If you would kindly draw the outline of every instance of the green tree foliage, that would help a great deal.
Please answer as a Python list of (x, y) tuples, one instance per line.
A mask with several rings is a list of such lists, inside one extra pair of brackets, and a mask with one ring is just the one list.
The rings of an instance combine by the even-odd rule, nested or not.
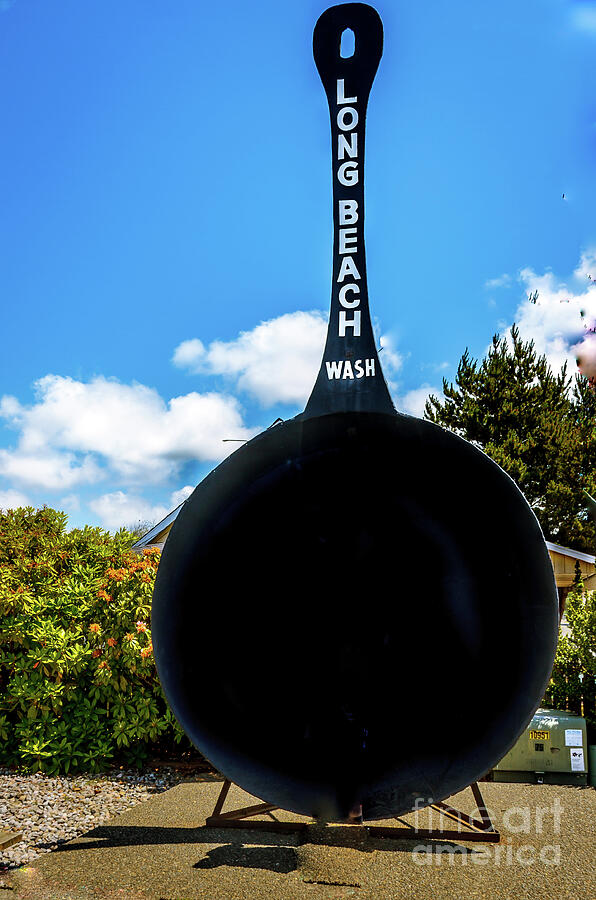
[(543, 702), (544, 706), (570, 710), (579, 714), (583, 713), (587, 721), (590, 743), (596, 742), (596, 592), (584, 592), (581, 582), (567, 597), (565, 613), (569, 628), (569, 633), (560, 635), (556, 656), (549, 685)]
[(128, 762), (143, 762), (152, 743), (166, 739), (179, 741), (183, 735), (164, 699), (155, 670), (150, 633), (150, 605), (159, 552), (149, 549), (139, 556), (130, 550), (132, 538), (125, 530), (112, 535), (98, 528), (66, 530), (66, 514), (47, 508), (38, 510), (28, 507), (0, 514), (0, 762), (48, 772), (96, 771), (113, 761), (118, 753)]
[(487, 354), (481, 363), (471, 357), (467, 349), (460, 360), (454, 384), (443, 380), (444, 398), (430, 396), (425, 409), (425, 418), (451, 430), (478, 446), (499, 464), (517, 483), (535, 512), (547, 539), (591, 553), (595, 551), (596, 533), (594, 521), (587, 514), (584, 490), (592, 494), (596, 486), (596, 394), (583, 376), (570, 377), (565, 370), (555, 376), (544, 355), (538, 355), (532, 341), (522, 342), (515, 324), (509, 337), (495, 335)]

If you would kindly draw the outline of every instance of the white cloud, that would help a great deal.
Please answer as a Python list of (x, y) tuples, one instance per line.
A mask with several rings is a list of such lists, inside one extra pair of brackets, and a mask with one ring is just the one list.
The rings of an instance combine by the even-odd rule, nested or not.
[(579, 263), (573, 274), (576, 279), (580, 281), (585, 281), (586, 278), (592, 285), (596, 276), (596, 248), (589, 248), (582, 252)]
[(187, 368), (194, 372), (203, 371), (202, 367), (205, 363), (206, 351), (203, 342), (197, 338), (184, 341), (175, 349), (172, 360), (176, 366), (183, 368)]
[(596, 322), (596, 280), (596, 251), (592, 249), (583, 253), (578, 266), (572, 276), (572, 288), (549, 271), (539, 274), (528, 268), (522, 270), (519, 277), (528, 295), (538, 291), (537, 303), (528, 302), (527, 296), (520, 302), (514, 317), (524, 340), (533, 339), (538, 352), (545, 354), (554, 371), (558, 372), (563, 364), (567, 361), (567, 371), (573, 375), (577, 370), (576, 360), (580, 346), (585, 352), (587, 331)]
[[(327, 329), (327, 315), (317, 311), (296, 311), (261, 323), (250, 331), (242, 332), (237, 339), (228, 342), (212, 341), (207, 348), (198, 337), (184, 341), (176, 348), (172, 359), (175, 365), (198, 374), (223, 375), (234, 381), (236, 388), (253, 396), (266, 408), (281, 402), (303, 406), (309, 397), (321, 364)], [(391, 335), (383, 335), (378, 339), (383, 351), (381, 360), (384, 371), (388, 378), (402, 366), (403, 358), (395, 348)]]
[(485, 282), (485, 288), (496, 288), (506, 286), (511, 283), (511, 275), (505, 273), (500, 276), (496, 278), (490, 279)]
[(320, 367), (327, 328), (327, 317), (319, 311), (297, 311), (261, 323), (250, 331), (240, 333), (239, 337), (228, 342), (214, 341), (206, 348), (198, 338), (182, 342), (174, 352), (173, 361), (176, 365), (196, 373), (224, 375), (234, 380), (238, 389), (245, 391), (254, 397), (265, 407), (280, 403), (303, 405), (308, 398)]
[(441, 372), (447, 370), (451, 365), (448, 361), (444, 361), (440, 362), (436, 362), (420, 363), (420, 368), (424, 370), (431, 370), (434, 372)]
[(131, 494), (124, 491), (115, 491), (104, 494), (90, 501), (88, 505), (99, 518), (103, 526), (109, 529), (116, 529), (122, 526), (132, 526), (140, 522), (158, 522), (190, 496), (194, 489), (194, 485), (187, 485), (171, 493), (167, 504), (153, 503), (139, 495)]
[(395, 340), (390, 334), (380, 335), (379, 344), (382, 351), (379, 356), (382, 368), (387, 378), (391, 378), (403, 365), (403, 356), (399, 353), (395, 347)]
[(62, 452), (47, 445), (45, 452), (43, 447), (31, 452), (24, 448), (16, 450), (0, 450), (0, 474), (12, 481), (30, 488), (43, 488), (54, 491), (67, 490), (80, 485), (93, 483), (101, 479), (102, 475), (101, 469), (88, 454), (78, 458), (73, 452)]
[(584, 2), (580, 4), (575, 4), (571, 12), (571, 20), (573, 25), (580, 30), (589, 32), (596, 33), (596, 4)]
[(156, 522), (164, 518), (171, 510), (165, 506), (151, 503), (142, 497), (128, 494), (123, 491), (115, 491), (103, 495), (89, 502), (89, 506), (99, 518), (103, 526), (109, 529), (116, 529), (120, 527), (132, 526), (139, 522)]
[(0, 416), (7, 418), (17, 418), (22, 409), (18, 399), (10, 395), (5, 395), (0, 398)]
[(55, 375), (47, 375), (36, 383), (36, 400), (31, 406), (21, 406), (14, 398), (6, 397), (0, 401), (0, 415), (20, 433), (16, 449), (0, 451), (0, 473), (16, 483), (53, 490), (68, 490), (77, 485), (93, 483), (113, 473), (130, 482), (162, 482), (174, 475), (183, 463), (193, 460), (222, 460), (232, 448), (222, 440), (229, 435), (249, 439), (255, 432), (244, 427), (239, 403), (234, 397), (216, 393), (191, 393), (164, 401), (156, 390), (140, 384), (127, 385), (101, 377), (85, 382)]
[(442, 397), (442, 388), (438, 388), (425, 383), (419, 387), (411, 390), (397, 399), (397, 407), (398, 411), (422, 418), (426, 401), (431, 393)]
[(80, 511), (80, 497), (76, 494), (70, 494), (60, 498), (57, 504), (57, 507), (72, 513)]
[(31, 505), (27, 497), (19, 491), (10, 489), (6, 490), (0, 490), (0, 510), (16, 509), (17, 508)]
[(194, 490), (194, 486), (191, 485), (187, 485), (172, 493), (170, 502), (171, 504), (171, 508), (174, 509), (182, 503), (191, 495)]
[[(136, 383), (129, 385), (99, 375), (88, 382), (49, 373), (35, 383), (35, 400), (27, 406), (9, 394), (0, 398), (0, 418), (18, 434), (15, 447), (0, 450), (0, 475), (10, 479), (11, 486), (59, 492), (70, 497), (75, 489), (110, 479), (115, 487), (165, 483), (177, 475), (184, 464), (193, 461), (219, 462), (237, 447), (223, 439), (248, 440), (259, 430), (245, 427), (238, 398), (221, 392), (192, 392), (166, 401), (155, 389)], [(281, 402), (303, 406), (310, 395), (321, 361), (327, 326), (323, 313), (298, 311), (264, 322), (229, 342), (213, 341), (206, 348), (198, 338), (181, 343), (174, 353), (174, 363), (197, 372), (227, 376), (238, 390), (246, 391), (266, 406)], [(383, 367), (388, 377), (402, 366), (402, 358), (390, 336), (380, 336)], [(123, 500), (118, 492), (103, 495), (113, 506)]]

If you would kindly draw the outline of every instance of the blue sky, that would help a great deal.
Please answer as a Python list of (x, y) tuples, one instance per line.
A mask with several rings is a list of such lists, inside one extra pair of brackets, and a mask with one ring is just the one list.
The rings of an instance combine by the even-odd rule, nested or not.
[[(111, 528), (165, 515), (233, 446), (223, 438), (244, 438), (302, 410), (320, 362), (330, 290), (332, 236), (330, 138), (327, 106), (310, 50), (314, 23), (327, 4), (311, 2), (202, 4), (192, 0), (0, 0), (0, 89), (4, 140), (0, 143), (2, 348), (0, 367), (0, 506), (46, 503), (67, 510), (72, 525), (91, 523)], [(385, 30), (385, 51), (370, 98), (367, 126), (366, 225), (369, 291), (385, 368), (398, 408), (420, 414), (425, 394), (452, 376), (465, 347), (481, 357), (493, 334), (517, 322), (558, 367), (581, 337), (580, 307), (596, 314), (596, 189), (596, 3), (543, 0), (492, 3), (434, 0), (423, 3), (377, 2)], [(527, 295), (538, 288), (539, 304), (528, 304)]]

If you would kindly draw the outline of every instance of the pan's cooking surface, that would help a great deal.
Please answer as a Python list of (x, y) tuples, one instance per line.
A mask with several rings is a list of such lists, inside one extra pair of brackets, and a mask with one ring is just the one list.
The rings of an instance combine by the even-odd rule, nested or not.
[(550, 565), (539, 526), (513, 482), (479, 450), (434, 425), (413, 418), (360, 413), (294, 420), (261, 435), (258, 455), (243, 447), (206, 480), (180, 514), (159, 569), (154, 617), (160, 675), (174, 709), (192, 739), (226, 775), (258, 795), (298, 812), (343, 819), (355, 803), (363, 802), (367, 817), (399, 814), (412, 806), (416, 796), (443, 798), (485, 773), (506, 751), (531, 714), (548, 678), (557, 629)]

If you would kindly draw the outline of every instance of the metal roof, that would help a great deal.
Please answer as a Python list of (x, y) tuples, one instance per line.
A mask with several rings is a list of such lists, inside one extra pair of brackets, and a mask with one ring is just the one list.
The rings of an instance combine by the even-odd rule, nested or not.
[(133, 544), (131, 549), (136, 550), (140, 550), (150, 545), (156, 537), (168, 527), (177, 517), (185, 501), (172, 511), (162, 520), (150, 529), (146, 534), (141, 537)]
[(546, 545), (549, 550), (569, 557), (587, 562), (592, 564), (596, 564), (596, 556), (578, 551), (547, 541), (546, 540)]

